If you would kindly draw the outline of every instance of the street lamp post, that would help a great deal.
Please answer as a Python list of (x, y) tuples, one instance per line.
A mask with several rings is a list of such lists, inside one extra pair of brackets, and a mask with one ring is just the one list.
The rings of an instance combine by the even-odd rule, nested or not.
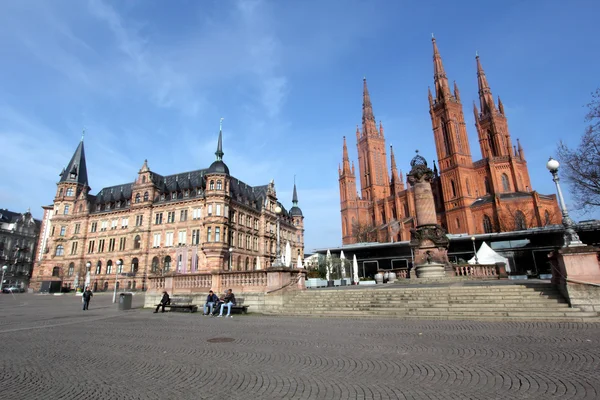
[(562, 215), (562, 223), (565, 229), (564, 236), (564, 246), (567, 247), (586, 246), (581, 241), (574, 229), (574, 223), (569, 216), (568, 212), (559, 183), (558, 170), (560, 165), (558, 161), (550, 157), (546, 165), (547, 168), (552, 175), (557, 191), (559, 203)]
[(471, 237), (473, 248), (475, 260), (475, 264), (478, 265), (479, 263), (475, 242), (476, 238), (473, 236)]
[(276, 268), (280, 268), (284, 267), (284, 266), (281, 260), (281, 256), (280, 233), (280, 215), (283, 209), (279, 206), (275, 206), (275, 213), (277, 214), (276, 225), (276, 233), (277, 237), (276, 248), (276, 260), (272, 267)]
[(231, 246), (228, 251), (229, 251), (229, 271), (233, 270), (232, 269), (232, 255), (233, 249)]
[(118, 280), (118, 273), (119, 269), (122, 264), (122, 262), (120, 259), (116, 261), (116, 265), (117, 267), (115, 271), (115, 281), (113, 297), (113, 303), (116, 303), (116, 299)]
[(8, 267), (9, 266), (4, 265), (2, 268), (2, 278), (0, 282), (0, 291), (1, 291), (3, 287), (4, 281), (5, 272), (7, 271)]

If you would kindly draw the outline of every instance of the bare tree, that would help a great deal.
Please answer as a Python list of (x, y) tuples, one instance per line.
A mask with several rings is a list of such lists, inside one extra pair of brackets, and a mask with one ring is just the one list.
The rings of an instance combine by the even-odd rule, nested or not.
[(377, 242), (377, 228), (372, 224), (363, 224), (356, 222), (352, 226), (352, 235), (355, 239), (357, 243), (370, 242)]
[(575, 208), (584, 211), (590, 211), (591, 209), (600, 205), (600, 87), (592, 95), (592, 101), (587, 105), (588, 111), (585, 120), (590, 124), (586, 128), (585, 132), (577, 148), (569, 148), (562, 140), (558, 146), (558, 154), (559, 160), (562, 164), (563, 174), (568, 182), (575, 202)]
[(502, 208), (498, 213), (498, 217), (496, 225), (498, 232), (506, 232), (516, 230), (521, 230), (537, 226), (536, 216), (533, 210), (529, 209), (520, 209), (512, 205), (506, 204)]

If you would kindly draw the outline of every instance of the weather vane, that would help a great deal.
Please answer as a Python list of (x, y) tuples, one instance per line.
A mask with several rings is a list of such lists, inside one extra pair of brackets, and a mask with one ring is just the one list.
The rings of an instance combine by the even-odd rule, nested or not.
[(82, 132), (81, 141), (85, 140), (84, 139), (85, 133), (85, 128), (83, 128)]

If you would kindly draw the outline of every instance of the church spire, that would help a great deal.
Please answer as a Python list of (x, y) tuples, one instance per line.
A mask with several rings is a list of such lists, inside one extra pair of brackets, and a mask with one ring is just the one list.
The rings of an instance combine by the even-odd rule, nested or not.
[(363, 130), (362, 132), (363, 136), (378, 136), (375, 119), (368, 89), (367, 84), (366, 78), (363, 78), (363, 105), (362, 126)]
[(342, 173), (345, 174), (349, 174), (351, 173), (350, 164), (347, 147), (346, 141), (346, 137), (344, 135), (343, 140), (343, 160)]
[(432, 37), (433, 50), (434, 74), (435, 89), (436, 95), (437, 100), (441, 100), (451, 95), (446, 74), (443, 66), (442, 59), (440, 54), (436, 43), (436, 39)]
[(391, 167), (392, 177), (392, 185), (397, 184), (401, 182), (399, 179), (396, 163), (395, 157), (392, 144), (390, 146)]
[(494, 100), (484, 71), (481, 64), (480, 60), (479, 55), (476, 55), (477, 71), (478, 83), (480, 102), (480, 106), (482, 114), (486, 114), (490, 113), (495, 110)]
[(293, 206), (293, 207), (297, 207), (298, 203), (297, 189), (296, 188), (295, 177), (294, 175), (294, 179), (293, 196), (292, 200)]
[(67, 182), (76, 183), (84, 186), (88, 185), (87, 169), (86, 164), (83, 137), (79, 143), (70, 161), (67, 166), (60, 175), (60, 179), (59, 183), (64, 182), (69, 183)]
[(217, 162), (218, 161), (222, 161), (222, 160), (224, 153), (222, 149), (222, 122), (224, 118), (221, 118), (220, 121), (220, 129), (218, 139), (217, 149), (215, 153)]

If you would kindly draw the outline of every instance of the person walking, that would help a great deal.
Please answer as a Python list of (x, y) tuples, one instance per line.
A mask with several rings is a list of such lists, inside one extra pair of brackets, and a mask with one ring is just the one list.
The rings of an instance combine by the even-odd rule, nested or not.
[(159, 304), (158, 304), (154, 313), (157, 313), (160, 307), (162, 306), (162, 310), (161, 312), (165, 313), (165, 306), (170, 304), (170, 298), (166, 290), (165, 292), (164, 290), (162, 298)]
[(86, 287), (85, 290), (82, 295), (83, 303), (83, 310), (89, 310), (89, 303), (93, 294), (89, 287)]
[[(212, 316), (213, 312), (213, 309), (218, 302), (219, 300), (217, 295), (211, 290), (210, 290), (206, 300), (206, 302), (203, 309), (203, 315), (209, 315)], [(207, 308), (211, 311), (207, 314), (207, 313)]]
[(231, 314), (230, 316), (231, 310), (231, 306), (236, 304), (235, 296), (232, 292), (232, 289), (228, 289), (227, 293), (223, 299), (223, 304), (221, 304), (221, 306), (220, 313), (218, 317), (222, 317), (223, 315), (223, 311), (226, 306), (228, 310), (226, 317), (228, 317), (232, 318)]

